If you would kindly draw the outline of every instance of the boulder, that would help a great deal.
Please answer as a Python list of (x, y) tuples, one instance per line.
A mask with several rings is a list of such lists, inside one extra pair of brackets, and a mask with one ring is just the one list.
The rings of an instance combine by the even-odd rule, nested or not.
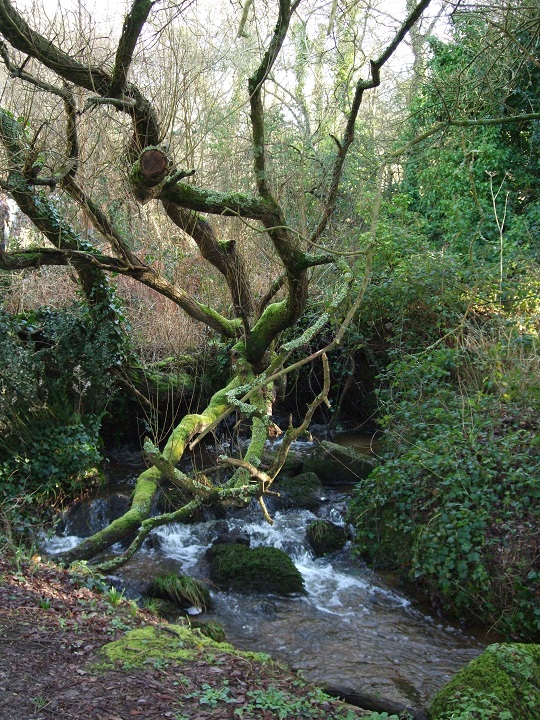
[(280, 508), (300, 508), (310, 510), (314, 510), (319, 507), (324, 498), (322, 483), (316, 474), (312, 472), (305, 472), (290, 478), (286, 477), (279, 479), (273, 489), (280, 493), (281, 499)]
[(300, 472), (302, 468), (304, 462), (303, 458), (291, 452), (289, 452), (281, 469), (280, 475), (294, 475)]
[(432, 720), (445, 720), (452, 717), (458, 720), (475, 717), (490, 718), (512, 718), (512, 720), (536, 720), (540, 715), (540, 644), (513, 644), (501, 643), (488, 646), (480, 656), (472, 661), (455, 675), (453, 679), (436, 694), (431, 703), (429, 715)]
[(374, 468), (374, 461), (368, 456), (360, 454), (350, 448), (327, 441), (321, 441), (316, 447), (311, 457), (305, 461), (303, 468), (304, 472), (314, 472), (325, 483), (329, 485), (354, 484), (367, 477)]
[(348, 533), (346, 528), (326, 520), (319, 519), (308, 524), (306, 532), (308, 541), (316, 556), (320, 557), (342, 549), (347, 541), (348, 537)]
[(157, 577), (153, 580), (146, 593), (151, 597), (169, 601), (174, 603), (179, 607), (185, 610), (191, 607), (196, 607), (203, 610), (208, 609), (211, 605), (211, 601), (210, 594), (206, 586), (201, 582), (188, 576), (172, 573)]
[(280, 549), (269, 547), (262, 547), (250, 548), (242, 544), (215, 544), (207, 553), (207, 558), (210, 563), (210, 576), (219, 588), (226, 588), (245, 593), (253, 592), (260, 593), (275, 593), (281, 595), (287, 595), (304, 592), (303, 578), (288, 555)]
[(226, 642), (226, 634), (223, 625), (215, 621), (199, 621), (191, 619), (190, 624), (191, 628), (199, 630), (200, 633), (213, 640), (220, 643)]

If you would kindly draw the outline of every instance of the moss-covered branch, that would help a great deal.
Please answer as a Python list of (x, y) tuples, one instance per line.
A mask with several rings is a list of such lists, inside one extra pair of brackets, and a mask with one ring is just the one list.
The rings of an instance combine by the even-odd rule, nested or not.
[(112, 97), (116, 97), (123, 89), (126, 83), (128, 71), (133, 57), (133, 53), (138, 39), (150, 11), (154, 4), (154, 0), (134, 0), (129, 13), (125, 19), (115, 58), (115, 60), (110, 87), (110, 93)]
[(185, 489), (194, 495), (198, 495), (202, 498), (206, 497), (210, 494), (212, 486), (208, 479), (199, 475), (196, 479), (192, 478), (179, 470), (170, 462), (163, 457), (163, 456), (150, 440), (146, 439), (144, 445), (144, 451), (147, 458), (161, 473), (163, 477), (178, 487)]
[(59, 561), (68, 564), (78, 560), (86, 560), (94, 557), (114, 544), (135, 532), (140, 528), (142, 522), (150, 516), (155, 494), (158, 488), (158, 484), (161, 474), (157, 468), (152, 467), (142, 473), (137, 481), (133, 496), (130, 510), (122, 516), (110, 523), (107, 527), (82, 541), (78, 546), (69, 551), (58, 556)]
[[(92, 250), (88, 243), (76, 233), (72, 227), (64, 220), (47, 197), (37, 192), (23, 172), (32, 150), (24, 134), (23, 129), (10, 113), (0, 107), (0, 139), (6, 150), (11, 168), (8, 178), (7, 188), (20, 209), (58, 250), (75, 251)], [(78, 273), (86, 298), (92, 303), (102, 302), (106, 304), (109, 299), (109, 290), (107, 280), (101, 269), (81, 258), (75, 258), (72, 263)]]
[[(165, 468), (167, 474), (171, 473), (171, 469), (181, 458), (191, 437), (209, 424), (222, 414), (228, 405), (227, 392), (237, 386), (239, 380), (236, 376), (227, 386), (212, 397), (208, 406), (202, 413), (186, 415), (172, 433), (158, 462), (161, 467), (153, 466), (142, 473), (137, 480), (130, 510), (121, 517), (111, 523), (104, 529), (86, 539), (75, 548), (60, 556), (60, 560), (67, 564), (72, 562), (91, 558), (120, 540), (140, 530), (143, 522), (149, 518), (154, 498)], [(205, 498), (215, 495), (216, 488), (209, 494), (207, 485), (200, 492), (194, 481), (192, 489)], [(156, 460), (157, 455), (153, 454), (152, 461)]]

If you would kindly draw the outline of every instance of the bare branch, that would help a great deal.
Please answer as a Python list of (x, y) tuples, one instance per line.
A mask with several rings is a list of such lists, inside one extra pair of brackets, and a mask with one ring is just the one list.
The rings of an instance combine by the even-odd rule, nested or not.
[(321, 359), (323, 366), (323, 387), (320, 393), (310, 404), (302, 422), (297, 428), (289, 428), (285, 433), (278, 453), (274, 462), (268, 471), (268, 475), (274, 480), (282, 468), (288, 454), (291, 444), (307, 430), (311, 422), (316, 409), (324, 403), (329, 407), (328, 395), (330, 391), (330, 370), (326, 352), (321, 352)]
[(24, 71), (22, 67), (20, 68), (13, 64), (9, 56), (6, 44), (0, 40), (0, 55), (9, 73), (12, 78), (18, 78), (46, 92), (65, 98), (67, 89), (58, 87), (37, 78)]
[(354, 131), (357, 118), (365, 91), (377, 87), (380, 83), (380, 71), (382, 67), (391, 57), (405, 36), (418, 20), (424, 11), (430, 5), (431, 0), (421, 0), (408, 16), (392, 40), (378, 58), (370, 61), (371, 78), (358, 81), (342, 140), (333, 139), (339, 145), (326, 198), (323, 214), (317, 226), (310, 237), (311, 244), (317, 242), (326, 229), (329, 221), (335, 210), (339, 186), (348, 150), (354, 139)]
[(117, 49), (110, 87), (110, 96), (115, 97), (121, 93), (125, 86), (128, 72), (133, 56), (134, 50), (141, 31), (147, 19), (149, 13), (154, 4), (154, 0), (134, 0), (130, 11), (125, 19), (120, 40)]
[(245, 31), (245, 27), (247, 22), (249, 11), (253, 3), (253, 0), (245, 0), (241, 18), (237, 35), (239, 37), (247, 38), (248, 36), (247, 32)]
[[(100, 67), (82, 64), (57, 47), (53, 43), (29, 26), (9, 0), (0, 0), (0, 32), (12, 46), (31, 57), (36, 59), (66, 81), (106, 98), (111, 98), (112, 77)], [(159, 124), (156, 114), (150, 103), (133, 83), (124, 86), (125, 97), (121, 108), (130, 114), (133, 120), (134, 129), (133, 148), (140, 149), (148, 145), (157, 144), (161, 141)], [(132, 108), (130, 101), (134, 103)]]
[(253, 136), (253, 148), (256, 183), (260, 194), (264, 197), (271, 197), (266, 171), (264, 117), (261, 90), (263, 84), (278, 56), (287, 33), (292, 12), (290, 0), (279, 0), (279, 13), (273, 35), (268, 48), (259, 66), (253, 76), (249, 78), (248, 85), (250, 100), (250, 113)]
[(115, 229), (112, 223), (102, 210), (83, 190), (75, 181), (69, 173), (63, 179), (62, 186), (75, 201), (79, 204), (86, 216), (90, 219), (92, 223), (111, 244), (114, 249), (124, 260), (128, 266), (144, 268), (147, 268), (131, 250), (127, 242), (120, 232)]
[(531, 121), (540, 119), (540, 112), (533, 113), (510, 115), (488, 118), (466, 119), (457, 120), (451, 119), (436, 124), (399, 148), (389, 153), (385, 157), (385, 161), (389, 161), (402, 155), (416, 145), (438, 133), (443, 132), (450, 127), (476, 127), (502, 125)]

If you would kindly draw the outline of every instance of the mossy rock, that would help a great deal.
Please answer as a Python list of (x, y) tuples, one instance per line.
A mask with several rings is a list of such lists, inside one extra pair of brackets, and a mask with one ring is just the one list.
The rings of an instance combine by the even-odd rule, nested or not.
[(202, 634), (218, 643), (222, 643), (226, 642), (226, 634), (223, 625), (215, 621), (207, 621), (207, 622), (191, 619), (190, 622), (191, 628), (196, 629)]
[(314, 551), (316, 556), (320, 557), (342, 549), (347, 541), (348, 535), (346, 528), (338, 525), (326, 520), (320, 519), (312, 522), (307, 526), (306, 532), (308, 541)]
[(279, 475), (286, 475), (290, 476), (295, 475), (301, 471), (304, 463), (304, 459), (293, 454), (294, 453), (289, 453), (286, 458)]
[(311, 510), (317, 509), (320, 505), (323, 499), (323, 489), (321, 481), (315, 473), (311, 472), (306, 472), (293, 477), (286, 477), (278, 481), (275, 488), (281, 495), (281, 501), (280, 505), (285, 508), (301, 508)]
[(313, 455), (304, 464), (303, 468), (304, 472), (314, 472), (326, 485), (355, 484), (369, 475), (374, 467), (374, 463), (368, 456), (362, 455), (350, 448), (327, 441), (322, 441), (315, 449)]
[(483, 720), (537, 720), (540, 716), (540, 645), (514, 644), (495, 644), (488, 647), (479, 657), (472, 661), (455, 676), (434, 698), (430, 707), (430, 719), (435, 720), (469, 720), (477, 717)]
[(104, 646), (100, 651), (106, 660), (100, 666), (104, 668), (120, 665), (126, 668), (133, 667), (144, 667), (155, 663), (155, 667), (161, 667), (165, 664), (172, 663), (178, 664), (194, 660), (211, 663), (215, 661), (216, 651), (259, 661), (268, 661), (268, 656), (264, 654), (238, 651), (230, 645), (215, 641), (205, 636), (198, 630), (192, 631), (185, 626), (174, 624), (167, 624), (134, 629), (122, 635), (119, 639)]
[(207, 556), (210, 562), (210, 572), (211, 578), (219, 587), (228, 588), (241, 592), (275, 593), (282, 595), (287, 595), (305, 592), (303, 578), (288, 555), (280, 549), (269, 547), (260, 547), (252, 548), (237, 544), (216, 544), (208, 551)]
[(193, 606), (206, 610), (211, 607), (211, 602), (210, 593), (203, 583), (195, 579), (188, 576), (171, 573), (167, 575), (156, 577), (149, 586), (147, 593), (150, 597), (167, 600), (173, 602), (179, 607), (184, 609)]

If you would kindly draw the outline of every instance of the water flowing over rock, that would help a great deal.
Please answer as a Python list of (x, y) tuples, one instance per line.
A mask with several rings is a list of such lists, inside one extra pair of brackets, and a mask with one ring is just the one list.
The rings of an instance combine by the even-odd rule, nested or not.
[[(270, 653), (273, 657), (303, 671), (308, 679), (326, 687), (340, 688), (352, 697), (366, 696), (384, 699), (402, 706), (425, 707), (437, 691), (461, 668), (482, 651), (482, 643), (432, 618), (352, 556), (349, 544), (342, 550), (326, 557), (316, 558), (306, 539), (306, 529), (310, 522), (323, 518), (342, 526), (349, 496), (327, 486), (321, 506), (315, 512), (293, 508), (274, 512), (274, 526), (263, 522), (258, 506), (229, 512), (226, 521), (213, 518), (198, 523), (163, 526), (153, 531), (144, 547), (111, 581), (126, 588), (127, 596), (137, 597), (146, 589), (152, 577), (174, 572), (209, 581), (209, 568), (206, 553), (220, 536), (240, 538), (254, 549), (263, 546), (281, 549), (290, 556), (303, 579), (306, 594), (289, 597), (212, 590), (213, 610), (203, 616), (202, 622), (217, 621), (223, 625), (229, 641), (243, 649)], [(67, 534), (48, 540), (47, 551), (60, 552), (76, 544), (79, 539)]]

